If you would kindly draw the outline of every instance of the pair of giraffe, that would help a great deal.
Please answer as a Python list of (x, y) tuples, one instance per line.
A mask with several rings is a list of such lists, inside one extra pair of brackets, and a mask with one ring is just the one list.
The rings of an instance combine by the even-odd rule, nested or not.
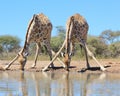
[[(89, 27), (87, 22), (86, 21), (80, 14), (76, 14), (70, 17), (67, 22), (67, 26), (66, 37), (64, 42), (62, 46), (58, 52), (57, 51), (56, 55), (54, 51), (52, 51), (50, 44), (51, 34), (52, 28), (52, 24), (48, 18), (47, 16), (46, 16), (42, 13), (38, 14), (35, 14), (31, 20), (28, 26), (27, 33), (26, 32), (26, 37), (25, 41), (24, 46), (22, 49), (12, 61), (7, 65), (6, 65), (4, 69), (8, 69), (11, 65), (12, 63), (18, 59), (19, 64), (20, 62), (21, 68), (19, 69), (23, 70), (27, 60), (27, 56), (29, 55), (29, 46), (31, 42), (37, 43), (36, 44), (36, 53), (34, 63), (32, 66), (34, 68), (36, 65), (36, 63), (39, 51), (41, 47), (41, 45), (44, 45), (46, 49), (47, 50), (50, 57), (50, 62), (43, 70), (43, 71), (47, 70), (47, 68), (51, 65), (52, 69), (54, 67), (53, 63), (56, 58), (62, 63), (66, 70), (69, 70), (70, 63), (71, 61), (71, 57), (74, 52), (75, 43), (78, 43), (83, 46), (83, 47), (85, 51), (86, 60), (87, 64), (87, 68), (91, 68), (90, 67), (88, 60), (88, 56), (87, 53), (95, 60), (100, 67), (103, 72), (105, 69), (96, 59), (92, 53), (91, 53), (86, 45), (87, 36), (88, 28)], [(63, 62), (58, 58), (57, 58), (58, 56), (61, 52), (64, 47), (65, 47), (65, 53), (63, 54), (64, 58)], [(53, 59), (52, 58), (52, 54), (55, 54), (55, 55)]]

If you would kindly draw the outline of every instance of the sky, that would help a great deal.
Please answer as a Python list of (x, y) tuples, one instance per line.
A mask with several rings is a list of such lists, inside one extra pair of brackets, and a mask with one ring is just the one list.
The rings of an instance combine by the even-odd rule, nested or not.
[(89, 25), (89, 29), (88, 34), (96, 36), (100, 35), (102, 31), (109, 30), (116, 31), (120, 30), (120, 0), (1, 0), (0, 5), (0, 35), (9, 35), (16, 36), (20, 38), (22, 42), (21, 44), (23, 45), (25, 38), (26, 33), (28, 24), (34, 13), (35, 14), (44, 13), (49, 18), (53, 25), (52, 36), (56, 36), (57, 35), (56, 26), (65, 26), (68, 18), (76, 13), (78, 13), (82, 15), (87, 21)]

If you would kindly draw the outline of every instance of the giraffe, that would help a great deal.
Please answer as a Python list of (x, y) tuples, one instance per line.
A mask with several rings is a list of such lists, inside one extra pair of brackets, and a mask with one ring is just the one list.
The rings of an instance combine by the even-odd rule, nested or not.
[[(44, 46), (48, 53), (50, 57), (50, 60), (52, 60), (52, 54), (56, 54), (55, 53), (52, 49), (51, 51), (50, 41), (51, 37), (52, 25), (51, 21), (49, 20), (47, 16), (46, 16), (42, 13), (38, 14), (34, 14), (32, 19), (31, 19), (29, 24), (27, 30), (25, 41), (24, 46), (14, 59), (7, 65), (6, 65), (4, 69), (8, 69), (14, 61), (18, 60), (19, 64), (21, 65), (20, 69), (23, 70), (27, 60), (27, 56), (29, 55), (29, 47), (30, 43), (34, 42), (35, 44), (36, 42), (36, 52), (34, 62), (32, 66), (33, 69), (36, 65), (37, 60), (38, 56), (38, 54), (42, 45), (44, 45)], [(54, 67), (53, 62), (51, 65), (52, 69)], [(62, 63), (58, 57), (57, 59)]]
[(89, 27), (88, 23), (87, 22), (84, 17), (77, 13), (75, 14), (68, 19), (67, 21), (66, 28), (67, 26), (66, 31), (66, 37), (62, 46), (56, 54), (54, 58), (52, 60), (43, 70), (44, 71), (47, 69), (50, 64), (52, 64), (52, 63), (60, 53), (65, 46), (65, 53), (63, 55), (64, 59), (63, 57), (63, 61), (65, 65), (65, 69), (68, 70), (69, 70), (70, 63), (71, 61), (71, 57), (74, 53), (75, 49), (75, 44), (77, 43), (84, 48), (84, 49), (86, 60), (87, 67), (89, 70), (90, 66), (88, 60), (88, 55), (92, 57), (97, 63), (100, 67), (103, 72), (105, 69), (97, 60), (94, 56), (93, 54), (88, 48), (86, 43), (87, 39), (87, 35)]

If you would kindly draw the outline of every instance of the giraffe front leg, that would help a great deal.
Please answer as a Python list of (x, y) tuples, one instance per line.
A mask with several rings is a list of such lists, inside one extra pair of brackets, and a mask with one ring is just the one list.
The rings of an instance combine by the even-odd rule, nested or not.
[(4, 67), (5, 70), (7, 70), (11, 65), (12, 64), (18, 59), (19, 55), (17, 55), (9, 64)]
[(94, 56), (92, 52), (90, 51), (86, 45), (85, 46), (89, 56), (91, 56), (96, 62), (100, 67), (101, 70), (104, 71), (107, 69), (103, 67), (97, 60)]
[(40, 43), (36, 43), (36, 52), (34, 62), (32, 66), (31, 67), (31, 68), (35, 68), (37, 61), (39, 50), (41, 48), (41, 44)]
[[(61, 59), (57, 57), (57, 60), (61, 63), (59, 64), (63, 64), (62, 65), (65, 69), (65, 65), (63, 61), (61, 60), (59, 60)], [(57, 54), (52, 50), (51, 49), (52, 55), (53, 55)], [(61, 52), (61, 54), (62, 54), (62, 53)]]
[(51, 60), (49, 64), (46, 65), (48, 66), (45, 66), (42, 70), (43, 72), (47, 70), (49, 65), (51, 65), (51, 63), (53, 63), (60, 53), (64, 47), (66, 42), (66, 40), (65, 40), (62, 46), (59, 50), (55, 55), (52, 60)]

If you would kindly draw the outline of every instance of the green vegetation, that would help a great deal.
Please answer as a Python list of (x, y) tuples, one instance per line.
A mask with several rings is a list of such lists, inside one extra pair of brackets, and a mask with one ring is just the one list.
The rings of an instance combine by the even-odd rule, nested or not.
[[(106, 31), (100, 32), (102, 33), (98, 36), (96, 36), (88, 35), (87, 43), (88, 47), (94, 54), (97, 58), (119, 58), (120, 56), (120, 31), (104, 30)], [(6, 35), (4, 36), (0, 36), (0, 59), (10, 59), (14, 57), (19, 51), (21, 47), (20, 46), (20, 39), (18, 37)], [(54, 51), (57, 52), (62, 45), (64, 41), (66, 33), (65, 35), (65, 28), (62, 26), (57, 26), (56, 28), (57, 30), (57, 34), (58, 32), (57, 36), (55, 36), (51, 38), (51, 46)], [(79, 59), (84, 57), (84, 50), (79, 47), (81, 46), (77, 45), (76, 46), (75, 50), (76, 48), (75, 57), (74, 55), (73, 59)], [(49, 57), (50, 56), (48, 56), (46, 51), (44, 47), (43, 46), (41, 50), (42, 54), (43, 55), (39, 56), (40, 60), (47, 59), (48, 61)], [(30, 45), (30, 54), (29, 59), (33, 59), (35, 54), (35, 45), (34, 43)]]
[(17, 37), (6, 35), (4, 36), (0, 36), (0, 44), (1, 48), (0, 46), (1, 51), (11, 52), (12, 51), (20, 47), (20, 39)]
[(5, 36), (0, 36), (0, 59), (4, 59), (13, 57), (16, 53), (16, 51), (17, 53), (20, 47), (20, 39), (18, 37), (7, 35), (3, 35)]

